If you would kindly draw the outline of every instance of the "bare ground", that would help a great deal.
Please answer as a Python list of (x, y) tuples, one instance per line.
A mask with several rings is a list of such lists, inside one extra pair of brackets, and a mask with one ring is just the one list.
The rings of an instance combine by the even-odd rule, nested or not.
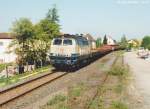
[(146, 60), (138, 58), (135, 52), (129, 52), (125, 54), (125, 61), (130, 67), (132, 74), (131, 78), (132, 82), (130, 84), (128, 88), (129, 95), (130, 97), (130, 101), (132, 102), (130, 102), (132, 109), (150, 109), (150, 83), (149, 85), (150, 81), (150, 62)]

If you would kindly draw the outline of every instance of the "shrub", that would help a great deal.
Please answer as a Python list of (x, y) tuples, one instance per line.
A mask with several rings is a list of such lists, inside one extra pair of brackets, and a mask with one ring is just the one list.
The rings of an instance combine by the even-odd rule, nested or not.
[(113, 66), (110, 70), (109, 72), (108, 70), (108, 74), (116, 76), (123, 76), (127, 74), (128, 73), (128, 69), (126, 67), (119, 65), (115, 65), (117, 66)]

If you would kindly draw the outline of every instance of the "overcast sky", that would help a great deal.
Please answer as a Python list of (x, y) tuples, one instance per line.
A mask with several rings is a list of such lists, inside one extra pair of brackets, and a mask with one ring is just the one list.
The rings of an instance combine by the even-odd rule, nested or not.
[(95, 37), (102, 37), (106, 34), (110, 35), (111, 36), (115, 39), (120, 39), (120, 37), (124, 34), (129, 38), (140, 38), (146, 35), (150, 35), (150, 0), (0, 0), (0, 32), (9, 32), (13, 22), (17, 19), (18, 19), (22, 17), (26, 17), (30, 19), (33, 23), (39, 22), (41, 20), (40, 19), (44, 18), (49, 8), (51, 8), (55, 3), (57, 6), (60, 18), (61, 31), (65, 33), (89, 33), (93, 35)]

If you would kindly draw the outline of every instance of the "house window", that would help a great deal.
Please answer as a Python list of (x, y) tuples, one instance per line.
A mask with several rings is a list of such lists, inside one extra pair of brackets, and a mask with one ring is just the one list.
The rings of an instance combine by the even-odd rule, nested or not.
[(3, 42), (0, 42), (0, 46), (3, 46)]

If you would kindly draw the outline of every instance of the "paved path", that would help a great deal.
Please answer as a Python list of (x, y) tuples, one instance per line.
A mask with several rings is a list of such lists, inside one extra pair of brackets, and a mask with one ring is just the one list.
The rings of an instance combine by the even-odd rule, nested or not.
[(142, 109), (150, 109), (150, 61), (138, 58), (135, 52), (127, 52), (129, 53), (125, 53), (125, 63), (126, 61), (129, 65), (133, 73), (133, 74), (135, 81), (135, 85), (138, 91), (142, 97), (143, 99), (143, 105), (144, 105)]

